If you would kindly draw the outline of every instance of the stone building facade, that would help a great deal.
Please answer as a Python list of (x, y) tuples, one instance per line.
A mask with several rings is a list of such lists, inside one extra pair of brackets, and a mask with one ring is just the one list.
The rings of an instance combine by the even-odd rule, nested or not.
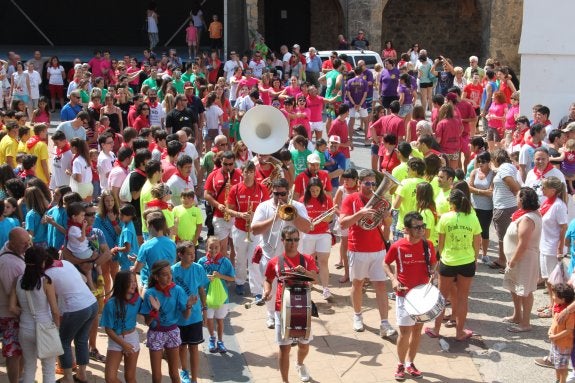
[[(334, 49), (338, 33), (345, 35), (349, 42), (361, 28), (365, 30), (372, 50), (381, 52), (384, 41), (392, 40), (398, 53), (405, 52), (415, 42), (429, 51), (430, 56), (444, 55), (452, 58), (455, 64), (465, 65), (470, 54), (478, 55), (482, 61), (489, 57), (494, 57), (514, 68), (519, 68), (518, 48), (521, 31), (523, 0), (312, 0), (295, 0), (285, 3), (274, 0), (245, 0), (248, 32), (251, 37), (256, 30), (262, 34), (272, 49), (277, 50), (281, 44), (291, 45), (298, 42), (304, 50), (311, 45), (320, 50)], [(294, 39), (284, 37), (288, 31)], [(302, 36), (301, 32), (306, 32), (308, 37)]]

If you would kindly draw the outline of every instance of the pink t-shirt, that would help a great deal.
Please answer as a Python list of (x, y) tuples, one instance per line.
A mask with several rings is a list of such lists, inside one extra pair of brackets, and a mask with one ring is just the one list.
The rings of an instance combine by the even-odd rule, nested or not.
[(515, 116), (519, 114), (519, 105), (516, 105), (509, 108), (506, 115), (505, 125), (505, 129), (512, 130), (514, 130), (516, 126), (516, 120)]
[(311, 139), (311, 133), (310, 120), (311, 112), (309, 108), (303, 108), (303, 109), (298, 107), (293, 111), (296, 113), (303, 113), (307, 116), (304, 118), (297, 118), (292, 120), (291, 123), (290, 128), (297, 125), (303, 125), (306, 129), (308, 133), (308, 139)]
[[(503, 104), (495, 103), (496, 102), (492, 103), (489, 109), (489, 114), (494, 115), (498, 117), (504, 117), (505, 115), (505, 109), (507, 108), (507, 104), (501, 103)], [(503, 128), (504, 126), (504, 121), (500, 119), (488, 119), (488, 123), (489, 127), (496, 128)]]
[(188, 26), (186, 29), (186, 41), (189, 42), (194, 42), (196, 41), (197, 31), (195, 27), (196, 26)]
[(435, 132), (437, 137), (440, 142), (441, 150), (447, 154), (451, 154), (455, 153), (460, 150), (461, 142), (460, 144), (462, 129), (461, 121), (454, 118), (448, 118), (440, 121), (437, 125), (436, 132)]
[[(470, 102), (462, 100), (456, 104), (456, 109), (458, 113), (461, 120), (466, 119), (475, 118), (476, 116), (475, 110)], [(463, 127), (463, 136), (469, 136), (471, 130), (470, 123), (462, 121)]]
[(301, 93), (301, 91), (299, 87), (294, 87), (290, 86), (285, 88), (285, 92), (287, 95), (295, 98), (297, 95)]
[(322, 122), (322, 114), (324, 102), (324, 98), (320, 96), (314, 96), (309, 95), (306, 99), (307, 103), (307, 107), (308, 107), (311, 113), (310, 118), (310, 122)]

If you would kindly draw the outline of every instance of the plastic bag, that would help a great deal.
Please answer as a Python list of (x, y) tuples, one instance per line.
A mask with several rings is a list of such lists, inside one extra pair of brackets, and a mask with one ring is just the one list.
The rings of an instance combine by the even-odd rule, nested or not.
[(209, 283), (208, 292), (206, 298), (206, 303), (208, 308), (217, 309), (227, 301), (228, 295), (223, 284), (223, 281), (219, 278), (215, 278)]
[(559, 262), (555, 267), (549, 276), (548, 281), (548, 283), (552, 285), (552, 286), (563, 283), (566, 283), (567, 281), (565, 273), (565, 269), (562, 261), (559, 261)]

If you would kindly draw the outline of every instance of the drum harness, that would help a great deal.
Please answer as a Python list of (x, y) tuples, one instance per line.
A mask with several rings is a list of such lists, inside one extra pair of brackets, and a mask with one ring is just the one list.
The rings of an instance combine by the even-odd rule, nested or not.
[[(279, 257), (277, 267), (277, 274), (280, 275), (285, 275), (285, 262), (284, 257), (283, 255)], [(312, 307), (311, 310), (311, 316), (314, 317), (319, 317), (319, 313), (318, 309), (316, 305), (312, 300), (311, 302)], [(304, 256), (300, 252), (299, 257), (299, 265), (303, 266), (304, 268), (306, 265), (305, 259)], [(287, 284), (287, 280), (282, 283)]]

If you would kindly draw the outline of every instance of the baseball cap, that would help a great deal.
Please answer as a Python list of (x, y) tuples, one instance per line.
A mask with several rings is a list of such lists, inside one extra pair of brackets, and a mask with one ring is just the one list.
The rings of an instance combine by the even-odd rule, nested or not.
[(313, 163), (317, 163), (317, 164), (321, 163), (319, 155), (317, 153), (313, 153), (307, 156), (307, 162), (311, 164)]
[(294, 44), (292, 48), (296, 49), (300, 49), (300, 48), (299, 44)]
[(334, 142), (340, 144), (341, 144), (341, 140), (339, 136), (335, 135), (333, 135), (329, 137), (329, 142)]
[(572, 131), (575, 131), (575, 122), (570, 122), (564, 129), (560, 130), (565, 133), (568, 133)]
[(450, 102), (457, 101), (457, 94), (453, 92), (448, 92), (446, 96), (447, 100), (452, 101)]
[(191, 82), (189, 81), (188, 81), (184, 83), (184, 89), (193, 89), (193, 86)]

